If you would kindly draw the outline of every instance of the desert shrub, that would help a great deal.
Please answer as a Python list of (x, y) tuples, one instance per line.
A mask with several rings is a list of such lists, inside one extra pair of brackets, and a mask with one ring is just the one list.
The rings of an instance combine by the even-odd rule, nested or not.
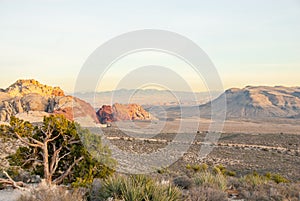
[(194, 179), (196, 185), (199, 186), (205, 186), (214, 188), (224, 190), (227, 188), (227, 180), (225, 176), (220, 173), (216, 173), (214, 174), (208, 171), (204, 172), (202, 172), (196, 175)]
[(193, 183), (194, 185), (193, 180), (186, 176), (179, 176), (181, 177), (176, 177), (173, 181), (174, 185), (183, 189), (190, 189), (193, 185)]
[(162, 168), (157, 169), (157, 173), (162, 174), (168, 174), (169, 172), (168, 168), (166, 168), (162, 167)]
[(185, 167), (188, 169), (190, 169), (194, 171), (195, 172), (207, 171), (208, 169), (208, 165), (204, 163), (202, 164), (195, 164), (191, 165), (189, 164)]
[(240, 179), (241, 181), (247, 185), (252, 185), (250, 186), (254, 187), (264, 184), (268, 183), (268, 178), (265, 177), (260, 175), (255, 172), (253, 174), (249, 174), (244, 176), (241, 178)]
[(17, 201), (66, 201), (86, 201), (84, 193), (81, 189), (76, 189), (68, 190), (62, 187), (56, 186), (52, 186), (51, 188), (44, 186), (43, 187), (39, 187), (35, 189), (31, 190), (31, 192), (27, 194), (23, 194)]
[(221, 164), (214, 166), (213, 169), (213, 173), (217, 174), (221, 174), (225, 176), (236, 176), (236, 173), (233, 171), (227, 170), (226, 167), (225, 167)]
[(224, 191), (217, 189), (209, 187), (196, 187), (198, 188), (194, 188), (189, 191), (189, 194), (185, 200), (192, 201), (220, 201), (227, 200), (227, 195)]
[(181, 196), (181, 191), (177, 187), (170, 185), (162, 185), (156, 182), (152, 179), (146, 176), (142, 175), (135, 175), (133, 176), (127, 176), (129, 177), (121, 176), (117, 176), (111, 177), (105, 180), (96, 195), (92, 195), (92, 200), (106, 200), (110, 198), (122, 200), (127, 201), (139, 200), (152, 201), (150, 200), (157, 201), (172, 201), (179, 200)]
[(233, 176), (232, 177), (236, 176), (236, 173), (233, 171), (226, 171), (225, 174), (229, 176)]
[(279, 174), (271, 174), (271, 180), (278, 184), (281, 183), (288, 183), (289, 182), (286, 178)]

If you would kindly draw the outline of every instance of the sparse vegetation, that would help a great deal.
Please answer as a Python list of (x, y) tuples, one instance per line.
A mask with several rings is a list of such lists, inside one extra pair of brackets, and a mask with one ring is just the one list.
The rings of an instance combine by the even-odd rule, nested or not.
[(190, 169), (194, 171), (195, 172), (207, 171), (208, 167), (208, 165), (204, 163), (202, 164), (195, 164), (191, 165), (189, 164), (185, 167), (188, 169)]

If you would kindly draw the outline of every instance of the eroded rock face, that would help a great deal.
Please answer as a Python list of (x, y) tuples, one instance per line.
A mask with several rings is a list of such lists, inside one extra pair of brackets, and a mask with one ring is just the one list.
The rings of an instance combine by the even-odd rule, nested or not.
[(89, 104), (75, 97), (69, 96), (65, 96), (63, 91), (57, 87), (53, 87), (41, 84), (37, 81), (33, 80), (18, 80), (18, 81), (6, 89), (0, 91), (0, 121), (6, 122), (9, 121), (12, 115), (17, 115), (21, 117), (26, 117), (26, 120), (35, 119), (34, 115), (37, 114), (49, 113), (50, 114), (62, 114), (70, 120), (87, 116), (95, 123), (99, 123), (97, 116), (93, 107)]
[(106, 123), (115, 121), (132, 120), (154, 120), (154, 116), (153, 118), (150, 113), (143, 109), (141, 105), (135, 104), (122, 104), (116, 103), (111, 106), (107, 105), (103, 105), (97, 112), (97, 115), (101, 123)]

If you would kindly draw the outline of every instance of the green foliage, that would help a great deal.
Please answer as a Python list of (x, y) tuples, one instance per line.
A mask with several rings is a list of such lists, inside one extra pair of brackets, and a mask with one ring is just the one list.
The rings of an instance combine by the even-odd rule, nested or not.
[(289, 182), (288, 179), (287, 179), (281, 175), (279, 174), (273, 174), (268, 172), (268, 173), (265, 174), (265, 177), (268, 179), (273, 181), (278, 184), (281, 183), (287, 183)]
[(233, 171), (226, 171), (225, 174), (229, 176), (233, 176), (232, 177), (236, 176), (236, 173)]
[[(68, 175), (63, 179), (63, 183), (72, 183), (76, 186), (85, 186), (91, 184), (94, 178), (105, 178), (114, 172), (113, 168), (116, 162), (110, 157), (110, 151), (107, 147), (102, 145), (101, 141), (101, 137), (91, 133), (86, 129), (84, 129), (74, 122), (68, 121), (64, 116), (60, 115), (58, 116), (54, 116), (44, 117), (43, 124), (39, 126), (34, 126), (28, 122), (11, 117), (10, 128), (10, 132), (17, 134), (23, 138), (27, 142), (29, 142), (36, 145), (37, 141), (47, 145), (48, 158), (49, 162), (49, 169), (56, 152), (60, 149), (58, 157), (59, 161), (56, 169), (52, 176), (52, 181), (58, 178), (67, 171), (69, 167), (73, 167)], [(14, 166), (19, 166), (33, 174), (37, 174), (43, 177), (45, 176), (44, 163), (43, 164), (44, 159), (45, 149), (40, 146), (30, 146), (20, 147), (15, 154), (9, 156), (9, 163)], [(83, 159), (75, 163), (77, 159), (82, 158)]]
[(236, 173), (234, 171), (230, 171), (225, 168), (222, 164), (220, 164), (213, 167), (213, 172), (216, 174), (221, 174), (225, 176), (236, 176)]
[(106, 180), (105, 181), (98, 195), (98, 200), (106, 200), (111, 197), (117, 200), (131, 201), (136, 200), (136, 201), (140, 200), (149, 201), (172, 201), (179, 200), (181, 196), (181, 192), (178, 188), (171, 185), (161, 185), (156, 182), (152, 179), (146, 176), (142, 175), (136, 175), (132, 176), (124, 177), (126, 176), (111, 177)]

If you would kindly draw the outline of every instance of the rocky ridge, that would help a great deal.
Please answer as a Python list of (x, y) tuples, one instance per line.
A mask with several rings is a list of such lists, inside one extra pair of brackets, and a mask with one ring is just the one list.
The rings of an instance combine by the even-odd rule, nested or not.
[(17, 81), (6, 89), (0, 89), (0, 121), (5, 122), (9, 121), (12, 115), (22, 117), (26, 120), (36, 119), (37, 116), (40, 122), (43, 116), (51, 114), (62, 114), (66, 116), (69, 120), (74, 120), (79, 117), (83, 117), (87, 116), (91, 119), (96, 123), (98, 123), (98, 119), (92, 106), (76, 97), (70, 96), (66, 96), (63, 90), (58, 87), (53, 87), (42, 84), (35, 80), (19, 80)]
[[(227, 118), (247, 118), (251, 119), (256, 118), (296, 118), (300, 117), (300, 87), (289, 87), (277, 86), (273, 87), (265, 86), (248, 86), (242, 89), (232, 88), (227, 90), (220, 96), (226, 96), (227, 103), (226, 108), (221, 108), (220, 113), (223, 112), (222, 109), (226, 109), (226, 114)], [(211, 110), (211, 105), (212, 104), (208, 103), (200, 106), (200, 112), (202, 117), (209, 117)], [(221, 99), (220, 97), (212, 101), (217, 105), (221, 104)]]

